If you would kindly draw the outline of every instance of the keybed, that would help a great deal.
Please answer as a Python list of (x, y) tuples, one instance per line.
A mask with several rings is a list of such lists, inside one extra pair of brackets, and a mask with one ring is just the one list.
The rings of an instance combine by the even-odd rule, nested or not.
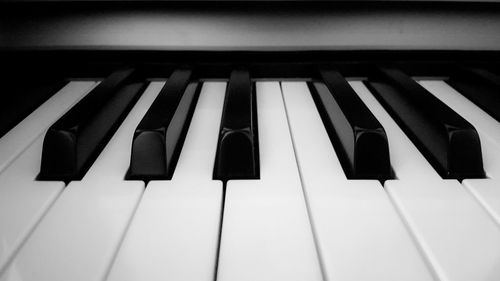
[[(456, 76), (437, 75), (435, 69), (425, 76), (420, 68), (381, 65), (366, 68), (354, 75), (355, 66), (320, 65), (297, 72), (294, 66), (280, 79), (278, 63), (271, 67), (274, 74), (267, 78), (259, 66), (216, 69), (214, 77), (205, 77), (208, 68), (192, 66), (164, 67), (162, 75), (143, 66), (115, 68), (103, 81), (80, 81), (71, 78), (66, 86), (43, 98), (44, 102), (0, 138), (0, 153), (7, 155), (0, 169), (0, 280), (91, 280), (269, 280), (489, 280), (500, 278), (500, 138), (499, 109), (488, 105), (500, 98), (494, 90), (500, 83), (499, 77), (492, 68), (473, 68), (474, 78), (457, 81)], [(71, 169), (71, 175), (45, 172)], [(450, 66), (437, 69), (441, 74)], [(27, 89), (36, 96), (39, 91)]]

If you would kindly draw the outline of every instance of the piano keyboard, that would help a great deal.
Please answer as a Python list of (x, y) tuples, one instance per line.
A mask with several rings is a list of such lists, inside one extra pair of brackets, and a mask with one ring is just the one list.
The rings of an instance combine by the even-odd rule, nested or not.
[[(465, 281), (500, 280), (500, 110), (497, 106), (500, 76), (481, 69), (466, 69), (451, 78), (417, 79), (395, 68), (379, 68), (376, 75), (361, 79), (347, 79), (333, 68), (322, 71), (319, 79), (298, 80), (254, 79), (246, 69), (234, 69), (227, 80), (199, 80), (193, 70), (180, 68), (164, 79), (147, 80), (132, 69), (119, 69), (103, 80), (88, 81), (72, 80), (50, 95), (36, 87), (25, 89), (45, 101), (27, 113), (6, 111), (0, 125), (3, 130), (0, 140), (0, 281), (32, 281), (235, 280), (442, 280)], [(3, 106), (31, 108), (34, 102), (18, 100)]]

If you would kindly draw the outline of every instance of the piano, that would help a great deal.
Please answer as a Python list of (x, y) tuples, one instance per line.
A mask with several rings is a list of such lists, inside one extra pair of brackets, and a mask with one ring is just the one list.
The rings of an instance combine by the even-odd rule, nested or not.
[(301, 281), (387, 280), (500, 281), (500, 5), (498, 1), (253, 1), (26, 1), (3, 1), (0, 5), (0, 56), (3, 70), (0, 79), (0, 281), (37, 281), (246, 280)]

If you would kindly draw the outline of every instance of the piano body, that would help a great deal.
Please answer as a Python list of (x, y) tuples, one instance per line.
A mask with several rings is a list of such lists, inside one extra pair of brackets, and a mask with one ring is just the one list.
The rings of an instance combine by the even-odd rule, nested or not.
[(22, 281), (247, 280), (304, 281), (325, 280), (397, 280), (500, 281), (500, 5), (498, 1), (265, 1), (34, 1), (4, 1), (0, 5), (0, 54), (3, 72), (0, 82), (0, 281)]

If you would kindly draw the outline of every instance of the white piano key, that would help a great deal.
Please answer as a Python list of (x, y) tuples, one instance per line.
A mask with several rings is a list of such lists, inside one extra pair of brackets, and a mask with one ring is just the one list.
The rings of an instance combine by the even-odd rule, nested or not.
[[(308, 182), (311, 179), (318, 183), (322, 183), (336, 187), (336, 185), (330, 183), (342, 183), (348, 180), (337, 157), (320, 116), (308, 88), (306, 82), (282, 82), (281, 84), (284, 102), (289, 122), (290, 130), (294, 143), (294, 148), (303, 182), (306, 177)], [(309, 188), (305, 188), (306, 194), (309, 194)], [(309, 173), (314, 173), (314, 177), (310, 176)]]
[(213, 169), (226, 84), (221, 82), (206, 82), (203, 86), (173, 177), (172, 181), (151, 181), (148, 185), (113, 265), (107, 280), (112, 281), (153, 280), (213, 280), (215, 272), (222, 202), (222, 182), (212, 180)]
[(482, 152), (484, 169), (489, 179), (467, 179), (462, 182), (486, 209), (498, 224), (500, 224), (500, 127), (500, 123), (450, 86), (443, 81), (425, 81), (420, 81), (421, 85), (438, 98), (449, 106), (473, 125), (476, 129), (480, 137)]
[(231, 180), (227, 184), (217, 279), (221, 281), (228, 280), (322, 280), (322, 275), (314, 240), (299, 176), (281, 93), (279, 82), (263, 82), (256, 84), (260, 159), (260, 180)]
[(0, 171), (4, 170), (0, 175), (0, 272), (33, 229), (43, 215), (60, 193), (64, 186), (63, 182), (40, 182), (35, 180), (38, 174), (43, 140), (43, 133), (54, 121), (94, 87), (96, 82), (70, 82), (57, 93), (34, 111), (20, 123), (0, 139)]
[(486, 171), (487, 176), (500, 179), (500, 123), (474, 104), (469, 100), (443, 81), (429, 81), (423, 80), (418, 82), (431, 93), (450, 107), (473, 125), (476, 129), (480, 137), (485, 173)]
[(384, 127), (389, 138), (391, 161), (398, 180), (387, 180), (384, 186), (412, 233), (433, 269), (439, 280), (474, 280), (479, 281), (500, 279), (500, 229), (474, 198), (455, 180), (441, 180), (418, 169), (412, 175), (405, 168), (404, 162), (416, 162), (423, 158), (410, 141), (361, 82), (351, 82), (351, 85)]
[(93, 81), (79, 82), (75, 81), (69, 83), (56, 93), (0, 139), (0, 172), (4, 170), (11, 162), (54, 122), (91, 90), (95, 87), (96, 83)]
[(172, 179), (174, 181), (199, 181), (197, 180), (206, 181), (212, 178), (220, 124), (225, 96), (226, 86), (226, 82), (205, 82), (197, 104), (195, 108), (195, 114), (188, 129), (189, 139), (187, 135), (174, 173)]
[(130, 152), (132, 144), (133, 134), (138, 124), (149, 108), (163, 86), (166, 82), (152, 82), (146, 89), (139, 100), (123, 122), (119, 129), (108, 143), (107, 147), (96, 160), (87, 172), (82, 181), (87, 183), (96, 183), (113, 181), (124, 182), (124, 177), (130, 165)]
[(500, 179), (466, 179), (462, 183), (476, 198), (483, 206), (493, 218), (496, 222), (496, 223), (500, 225)]
[(303, 185), (306, 194), (327, 280), (433, 280), (433, 277), (412, 239), (380, 183), (375, 180), (347, 180), (320, 117), (307, 86), (305, 82), (287, 82), (281, 84)]
[[(413, 179), (417, 180), (422, 178), (440, 180), (441, 178), (420, 153), (418, 149), (412, 144), (407, 145), (406, 142), (402, 142), (401, 139), (406, 139), (406, 136), (394, 122), (389, 122), (387, 125), (381, 122), (379, 115), (379, 112), (386, 113), (382, 107), (378, 106), (373, 109), (369, 108), (383, 126), (388, 136), (388, 140), (391, 158), (391, 165), (398, 168), (397, 175), (398, 178)], [(367, 105), (367, 103), (378, 105), (378, 103), (375, 99), (362, 83), (363, 82), (354, 81), (349, 83)], [(392, 119), (388, 116), (382, 115), (388, 120), (392, 121)], [(394, 155), (398, 155), (398, 157), (393, 157)]]
[(17, 276), (22, 276), (22, 280), (50, 281), (83, 280), (87, 281), (102, 280), (106, 275), (127, 227), (143, 191), (144, 182), (126, 181), (122, 180), (128, 167), (132, 137), (135, 128), (159, 92), (164, 83), (154, 81), (146, 90), (98, 158), (81, 182), (71, 182), (50, 209), (16, 256), (3, 275), (1, 280), (17, 280)]
[(13, 255), (19, 248), (31, 232), (40, 219), (55, 200), (64, 187), (64, 182), (51, 182), (47, 181), (41, 182), (35, 180), (39, 170), (43, 138), (42, 134), (38, 139), (16, 158), (0, 175), (0, 274)]

